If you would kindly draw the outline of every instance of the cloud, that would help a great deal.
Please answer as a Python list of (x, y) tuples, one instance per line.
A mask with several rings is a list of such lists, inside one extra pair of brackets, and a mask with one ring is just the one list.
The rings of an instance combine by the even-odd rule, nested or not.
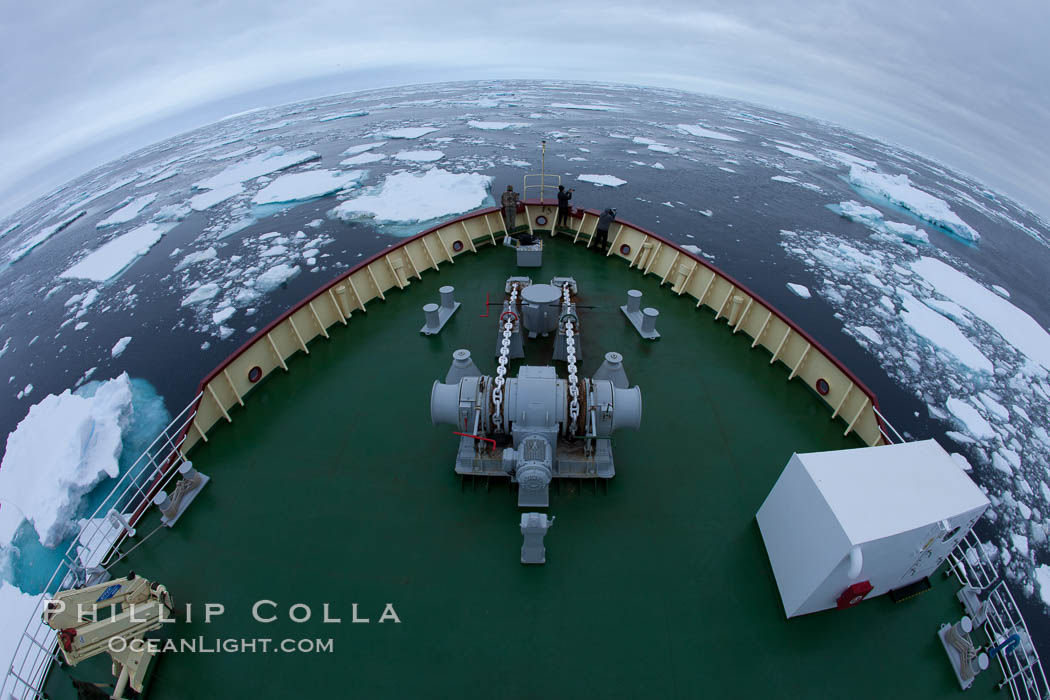
[[(146, 3), (118, 0), (109, 3), (71, 4), (30, 3), (11, 7), (0, 34), (0, 92), (6, 99), (0, 115), (0, 148), (5, 164), (0, 180), (7, 202), (28, 197), (119, 154), (216, 117), (207, 106), (222, 102), (232, 111), (257, 106), (263, 94), (274, 102), (288, 101), (274, 87), (304, 83), (332, 92), (433, 80), (525, 77), (622, 81), (716, 93), (833, 121), (929, 154), (1049, 213), (1050, 197), (1041, 185), (1050, 180), (1050, 151), (1044, 125), (1050, 122), (1050, 92), (1044, 76), (1050, 53), (1042, 39), (1050, 28), (1050, 15), (1036, 3), (990, 6), (967, 0), (949, 5), (888, 0), (830, 4), (788, 0), (745, 0), (732, 4), (649, 0), (641, 11), (637, 3), (582, 1), (523, 6), (488, 2), (264, 3), (233, 1)], [(311, 96), (288, 86), (288, 100)]]

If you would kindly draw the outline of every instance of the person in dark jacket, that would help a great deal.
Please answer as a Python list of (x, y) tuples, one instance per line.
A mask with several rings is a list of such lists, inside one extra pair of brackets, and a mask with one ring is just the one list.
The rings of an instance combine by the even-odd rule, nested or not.
[(509, 235), (515, 227), (516, 217), (519, 198), (518, 193), (514, 192), (512, 185), (507, 185), (507, 191), (502, 194), (501, 203), (507, 235)]
[(608, 208), (602, 212), (599, 218), (595, 234), (592, 240), (596, 248), (605, 253), (609, 243), (608, 238), (609, 228), (615, 220), (616, 214), (616, 210), (612, 208)]
[(565, 190), (564, 186), (558, 185), (558, 213), (555, 228), (560, 227), (571, 228), (568, 223), (568, 219), (571, 211), (570, 202), (574, 189)]

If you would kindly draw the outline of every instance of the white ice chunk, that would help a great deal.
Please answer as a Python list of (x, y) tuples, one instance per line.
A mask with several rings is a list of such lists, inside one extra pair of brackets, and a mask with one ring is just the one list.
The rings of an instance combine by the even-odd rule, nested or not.
[(254, 282), (254, 289), (260, 292), (266, 293), (276, 289), (286, 282), (299, 274), (301, 270), (299, 266), (290, 266), (286, 264), (280, 264), (269, 269), (257, 277)]
[(367, 152), (342, 160), (339, 165), (348, 166), (356, 166), (380, 161), (386, 158), (386, 154), (374, 153), (367, 153)]
[(191, 198), (188, 203), (191, 209), (198, 211), (203, 211), (215, 205), (227, 200), (244, 192), (243, 184), (237, 182), (204, 192)]
[[(73, 519), (82, 499), (101, 479), (118, 476), (118, 462), (122, 447), (122, 428), (127, 422), (132, 400), (131, 383), (126, 373), (102, 383), (91, 398), (75, 395), (68, 390), (59, 395), (49, 395), (33, 406), (7, 439), (6, 450), (0, 470), (0, 499), (18, 504), (25, 518), (30, 521), (44, 546), (55, 547), (75, 524)], [(13, 531), (0, 532), (0, 543), (10, 543)], [(0, 518), (0, 523), (9, 528), (11, 518)]]
[(968, 434), (979, 439), (991, 439), (997, 436), (991, 424), (982, 417), (975, 407), (968, 403), (950, 396), (946, 402), (946, 408), (957, 420)]
[(793, 283), (787, 283), (786, 285), (792, 293), (802, 298), (807, 299), (811, 298), (811, 291), (804, 285)]
[(357, 110), (346, 112), (329, 114), (322, 116), (317, 119), (318, 122), (327, 122), (354, 117), (367, 116), (370, 112), (363, 110)]
[(132, 340), (132, 336), (125, 336), (118, 340), (111, 350), (111, 356), (115, 358), (122, 354)]
[(489, 121), (476, 121), (472, 120), (467, 122), (467, 125), (473, 128), (485, 130), (501, 130), (521, 128), (528, 126), (526, 123)]
[(212, 319), (214, 324), (218, 325), (223, 323), (235, 314), (236, 310), (233, 306), (227, 306), (212, 314)]
[(727, 141), (740, 141), (739, 138), (723, 133), (707, 129), (699, 126), (686, 124), (680, 124), (676, 127), (681, 131), (688, 134), (699, 137)]
[(1035, 568), (1034, 573), (1037, 584), (1039, 595), (1045, 606), (1050, 610), (1050, 566), (1046, 565), (1040, 565)]
[(549, 107), (559, 109), (567, 109), (589, 111), (619, 111), (619, 108), (606, 105), (590, 105), (570, 103), (552, 103)]
[(935, 346), (948, 352), (960, 362), (975, 371), (991, 373), (994, 368), (990, 360), (971, 342), (963, 334), (955, 323), (920, 302), (908, 293), (901, 291), (903, 308), (900, 314), (902, 320), (918, 334)]
[(797, 181), (796, 179), (788, 176), (776, 175), (778, 176), (772, 176), (770, 179), (774, 181), (786, 183), (796, 183)]
[(611, 175), (591, 174), (581, 174), (576, 178), (580, 181), (589, 182), (597, 186), (604, 186), (617, 187), (627, 183), (627, 181)]
[(80, 218), (86, 215), (86, 210), (82, 210), (56, 223), (42, 229), (37, 233), (28, 239), (12, 253), (9, 259), (10, 262), (15, 262), (21, 259), (33, 249), (43, 243), (55, 234), (63, 230)]
[(884, 342), (881, 335), (874, 329), (868, 326), (858, 326), (855, 330), (876, 345), (882, 345)]
[(850, 171), (849, 178), (851, 183), (860, 188), (868, 190), (912, 212), (921, 218), (946, 229), (966, 240), (977, 241), (980, 237), (977, 231), (970, 226), (954, 213), (946, 202), (913, 186), (906, 174), (890, 175), (874, 172), (858, 165), (852, 165)]
[(362, 217), (373, 217), (376, 221), (397, 222), (410, 222), (425, 221), (462, 213), (482, 206), (487, 198), (491, 177), (475, 173), (455, 174), (439, 168), (435, 168), (422, 173), (398, 173), (386, 176), (382, 184), (368, 192), (345, 202), (329, 212), (331, 216), (344, 220), (350, 220)]
[(923, 257), (919, 261), (911, 263), (912, 270), (924, 278), (941, 294), (954, 301), (991, 326), (1009, 343), (1029, 358), (1050, 370), (1050, 335), (1028, 314), (958, 270), (935, 258)]
[(159, 195), (156, 192), (133, 199), (130, 203), (118, 210), (102, 221), (96, 224), (96, 228), (100, 229), (130, 222), (139, 216), (143, 210), (155, 201)]
[(185, 256), (174, 268), (176, 272), (192, 265), (214, 259), (218, 256), (215, 247), (210, 247), (204, 250), (191, 253)]
[(215, 283), (206, 283), (193, 290), (190, 294), (183, 299), (180, 305), (183, 307), (200, 303), (214, 298), (220, 291), (219, 285)]
[(349, 147), (341, 153), (341, 155), (348, 156), (356, 155), (373, 149), (385, 145), (386, 141), (381, 141), (379, 142), (375, 142), (357, 145)]
[(241, 183), (315, 159), (320, 156), (315, 152), (308, 150), (299, 150), (287, 152), (281, 147), (274, 147), (263, 153), (228, 167), (221, 172), (194, 185), (198, 189), (216, 189), (237, 183)]
[(147, 223), (108, 242), (59, 275), (63, 278), (76, 278), (102, 282), (115, 278), (139, 258), (147, 253), (175, 224)]
[(438, 128), (428, 127), (406, 127), (383, 132), (382, 136), (392, 139), (415, 139), (428, 134), (438, 131)]
[(811, 153), (800, 149), (777, 145), (776, 148), (783, 153), (804, 160), (814, 162), (822, 162), (821, 159)]
[(314, 170), (278, 177), (256, 194), (252, 201), (257, 205), (304, 201), (319, 198), (357, 184), (364, 175), (364, 171), (356, 170), (347, 172), (327, 170)]
[(434, 162), (443, 158), (445, 154), (441, 151), (435, 150), (414, 150), (410, 151), (401, 151), (392, 157), (396, 160), (410, 162)]

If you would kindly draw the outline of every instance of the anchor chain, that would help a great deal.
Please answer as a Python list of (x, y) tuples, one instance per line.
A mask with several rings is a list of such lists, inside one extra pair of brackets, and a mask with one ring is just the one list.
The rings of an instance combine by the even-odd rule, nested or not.
[[(509, 314), (501, 315), (502, 327), (502, 335), (492, 397), (494, 409), (493, 416), (493, 422), (497, 432), (504, 432), (503, 399), (503, 388), (506, 382), (506, 377), (514, 319), (512, 310)], [(518, 283), (513, 283), (510, 294), (509, 307), (515, 308), (518, 301)]]
[[(578, 417), (580, 410), (578, 372), (576, 362), (575, 337), (574, 323), (572, 318), (566, 318), (565, 323), (566, 347), (566, 357), (568, 369), (568, 387), (571, 399), (569, 406), (570, 422), (570, 434), (576, 434)], [(562, 288), (563, 306), (567, 314), (571, 308), (570, 287), (567, 281)]]

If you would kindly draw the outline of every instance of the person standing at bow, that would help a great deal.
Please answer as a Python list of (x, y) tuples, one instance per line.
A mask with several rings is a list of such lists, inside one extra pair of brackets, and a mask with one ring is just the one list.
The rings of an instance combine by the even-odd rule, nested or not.
[(512, 185), (507, 185), (507, 191), (502, 194), (501, 203), (507, 235), (509, 236), (515, 227), (516, 217), (519, 200), (519, 195), (513, 189)]
[(559, 185), (557, 197), (558, 199), (558, 213), (555, 228), (561, 227), (570, 228), (568, 221), (571, 210), (570, 203), (574, 189), (565, 190), (564, 185)]
[(605, 253), (609, 244), (608, 238), (609, 228), (616, 218), (616, 210), (612, 208), (607, 208), (600, 216), (597, 225), (595, 234), (592, 240), (595, 246), (600, 252)]

